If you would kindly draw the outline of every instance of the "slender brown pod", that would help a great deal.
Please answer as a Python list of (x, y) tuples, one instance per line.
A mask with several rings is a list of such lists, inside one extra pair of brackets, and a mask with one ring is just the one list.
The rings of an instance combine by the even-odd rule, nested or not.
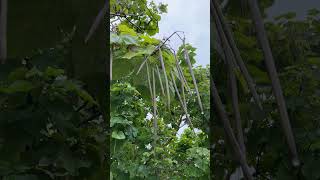
[(236, 134), (237, 140), (241, 150), (242, 150), (244, 156), (246, 159), (246, 150), (244, 140), (243, 131), (242, 127), (240, 110), (239, 105), (238, 95), (238, 91), (236, 79), (235, 75), (230, 65), (229, 67), (228, 71), (229, 75), (229, 79), (231, 90), (232, 105), (235, 123)]
[(281, 87), (280, 81), (277, 72), (274, 62), (274, 60), (271, 49), (269, 43), (266, 31), (265, 32), (264, 23), (260, 11), (258, 4), (256, 0), (249, 0), (248, 2), (251, 15), (254, 24), (256, 29), (258, 39), (264, 54), (265, 59), (265, 63), (271, 80), (273, 92), (275, 96), (280, 114), (281, 119), (281, 123), (287, 143), (288, 144), (292, 159), (292, 165), (297, 168), (300, 164), (298, 156), (296, 145), (289, 118), (287, 111), (286, 105)]
[(148, 62), (146, 65), (147, 73), (147, 77), (149, 89), (152, 100), (153, 98), (153, 92), (151, 84), (150, 75)]
[(153, 103), (153, 111), (154, 111), (153, 116), (153, 120), (154, 136), (154, 148), (157, 143), (158, 136), (157, 133), (158, 129), (157, 114), (157, 107), (156, 94), (155, 79), (154, 70), (152, 70), (152, 74), (153, 86), (153, 95), (152, 99)]
[(112, 67), (113, 69), (112, 65), (113, 59), (113, 54), (112, 47), (110, 47), (110, 82), (112, 79)]
[(147, 61), (149, 56), (145, 56), (145, 57), (143, 61), (139, 67), (139, 68), (136, 74), (137, 76), (139, 74), (144, 65)]
[(211, 0), (212, 6), (213, 4), (213, 10), (212, 8), (213, 13), (215, 13), (214, 17), (215, 19), (218, 18), (221, 23), (219, 26), (222, 25), (223, 28), (226, 35), (226, 37), (230, 45), (235, 57), (235, 59), (246, 81), (255, 101), (259, 107), (261, 109), (262, 109), (262, 105), (261, 104), (260, 99), (256, 90), (255, 86), (256, 86), (252, 77), (251, 77), (241, 56), (238, 48), (237, 47), (231, 31), (229, 26), (227, 24), (220, 7), (219, 6), (216, 0)]
[[(228, 67), (229, 83), (230, 81), (231, 92), (232, 106), (235, 118), (236, 131), (236, 135), (237, 141), (243, 153), (244, 158), (245, 156), (245, 147), (242, 128), (241, 121), (241, 117), (239, 107), (238, 96), (238, 92), (237, 83), (234, 70), (235, 66), (234, 61), (231, 60), (235, 58), (234, 57), (231, 48), (228, 43), (225, 35), (221, 26), (219, 26), (220, 20), (217, 18), (215, 18), (215, 24), (217, 29), (217, 33), (220, 40), (221, 40), (221, 44), (223, 49), (223, 53), (225, 57), (227, 66)], [(213, 15), (217, 17), (217, 16), (216, 12), (213, 12)]]
[(183, 102), (185, 106), (186, 108), (187, 106), (186, 99), (184, 90), (185, 86), (184, 81), (182, 78), (181, 74), (178, 72), (178, 76), (179, 74), (181, 79), (181, 84), (182, 98)]
[[(219, 22), (219, 19), (216, 19), (215, 23), (217, 30), (218, 35), (221, 41), (222, 47), (223, 47), (223, 51), (226, 61), (229, 73), (230, 82), (232, 95), (232, 103), (233, 109), (234, 111), (237, 136), (235, 138), (238, 144), (240, 153), (241, 153), (241, 157), (246, 161), (245, 148), (243, 137), (241, 122), (241, 118), (240, 113), (238, 101), (236, 78), (234, 72), (235, 67), (234, 61), (231, 60), (234, 59), (231, 49), (228, 43), (221, 27), (222, 26), (218, 26)], [(242, 172), (247, 171), (244, 166), (241, 166)], [(228, 124), (230, 124), (229, 120), (228, 119)], [(226, 133), (228, 133), (226, 129), (225, 128)], [(214, 15), (216, 15), (215, 12)], [(230, 127), (231, 129), (231, 124)], [(249, 173), (251, 172), (246, 172)]]
[(166, 70), (162, 54), (161, 48), (159, 48), (159, 56), (163, 72), (164, 72), (165, 81), (166, 85), (167, 97), (168, 108), (170, 109), (170, 94), (169, 87), (168, 78), (166, 72)]
[(108, 6), (107, 2), (108, 3), (107, 1), (106, 3), (102, 8), (95, 19), (85, 39), (85, 43), (87, 43), (94, 33), (100, 24), (103, 20), (103, 19), (105, 16), (107, 12)]
[(161, 74), (157, 65), (156, 68), (158, 76), (161, 89), (163, 96), (165, 96), (164, 88), (163, 85), (161, 77)]
[(178, 69), (177, 68), (173, 69), (178, 72), (176, 72), (177, 74), (177, 76), (176, 76), (180, 81), (181, 85), (182, 99), (185, 106), (185, 108), (186, 106), (187, 108), (185, 95), (184, 91), (185, 87), (184, 82), (180, 73)]
[(174, 88), (176, 92), (181, 105), (184, 112), (186, 116), (186, 118), (188, 122), (193, 130), (194, 132), (194, 127), (190, 118), (188, 112), (187, 108), (182, 100), (182, 99), (179, 92), (176, 84), (175, 81), (173, 73), (171, 71), (171, 77), (174, 87)]
[(211, 90), (211, 91), (215, 108), (222, 122), (226, 137), (232, 148), (233, 152), (239, 163), (243, 171), (245, 177), (249, 180), (253, 180), (253, 177), (250, 172), (250, 169), (246, 161), (244, 154), (241, 149), (237, 141), (230, 124), (228, 117), (224, 108), (217, 89), (213, 80), (211, 76), (210, 75), (211, 86), (210, 84)]
[[(157, 121), (157, 114), (156, 99), (155, 82), (154, 72), (152, 69), (152, 86), (151, 84), (149, 68), (148, 63), (147, 61), (146, 64), (149, 88), (151, 96), (151, 98), (153, 109), (153, 143), (153, 153), (156, 158), (157, 156), (156, 151), (155, 147), (156, 148), (158, 136), (157, 133), (158, 126)], [(156, 175), (157, 177), (159, 173), (158, 170), (155, 170)]]
[(191, 92), (190, 87), (189, 87), (183, 72), (181, 67), (179, 63), (175, 53), (174, 54), (175, 60), (178, 72), (180, 73), (180, 75), (184, 82), (184, 84), (186, 88), (189, 93)]
[(203, 108), (200, 96), (200, 93), (199, 93), (197, 84), (194, 74), (190, 60), (188, 52), (186, 48), (185, 47), (185, 42), (184, 45), (184, 51), (185, 59), (187, 62), (189, 69), (190, 73), (192, 77), (196, 92), (198, 101), (200, 108), (202, 114), (203, 112)]
[(221, 23), (219, 19), (217, 17), (216, 11), (213, 11), (214, 20), (215, 26), (216, 27), (218, 36), (221, 41), (221, 43), (223, 50), (224, 58), (225, 56), (227, 66), (231, 68), (233, 72), (236, 71), (236, 70), (238, 67), (234, 60), (235, 59), (230, 46), (228, 42), (225, 34), (221, 25)]
[(7, 19), (8, 5), (8, 1), (6, 0), (0, 0), (0, 63), (4, 64), (7, 58)]

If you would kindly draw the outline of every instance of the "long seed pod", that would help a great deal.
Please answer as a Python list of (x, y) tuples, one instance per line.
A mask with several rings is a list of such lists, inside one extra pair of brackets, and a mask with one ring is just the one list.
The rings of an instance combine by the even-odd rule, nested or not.
[(164, 72), (165, 81), (166, 85), (167, 97), (168, 103), (167, 101), (168, 105), (169, 110), (170, 108), (170, 94), (169, 87), (168, 78), (166, 73), (166, 69), (165, 67), (163, 58), (161, 48), (159, 48), (159, 56), (163, 72)]
[(230, 65), (228, 70), (229, 76), (229, 78), (231, 90), (232, 105), (234, 116), (235, 122), (236, 134), (237, 140), (241, 150), (242, 150), (244, 157), (246, 157), (246, 150), (244, 140), (243, 132), (242, 127), (240, 110), (239, 105), (238, 95), (238, 91), (236, 79), (235, 75)]
[(153, 120), (154, 136), (154, 148), (157, 142), (158, 137), (157, 134), (158, 129), (157, 114), (157, 107), (156, 94), (155, 79), (154, 70), (152, 70), (152, 74), (153, 86), (153, 95), (152, 99), (153, 103), (153, 109), (154, 113), (153, 114)]
[(184, 52), (185, 58), (187, 62), (189, 69), (190, 73), (192, 77), (196, 92), (198, 100), (198, 101), (200, 108), (202, 114), (203, 112), (203, 108), (200, 96), (200, 93), (199, 93), (197, 84), (194, 74), (191, 63), (190, 61), (188, 52), (184, 44)]
[(292, 159), (292, 165), (297, 168), (300, 164), (297, 151), (294, 137), (291, 126), (286, 107), (286, 104), (283, 95), (280, 82), (276, 68), (274, 63), (274, 59), (272, 53), (264, 26), (263, 20), (261, 16), (260, 10), (258, 4), (256, 0), (249, 0), (248, 2), (251, 13), (251, 16), (255, 26), (257, 34), (258, 39), (264, 54), (265, 59), (265, 63), (271, 80), (273, 92), (275, 96), (280, 114), (281, 119), (281, 123), (291, 155)]
[(146, 62), (147, 62), (148, 58), (148, 56), (146, 56), (143, 61), (139, 67), (138, 71), (137, 71), (136, 75), (138, 75)]
[(214, 104), (217, 112), (222, 122), (226, 137), (232, 148), (233, 152), (239, 163), (243, 171), (245, 177), (249, 180), (253, 180), (253, 177), (250, 172), (250, 169), (246, 161), (244, 154), (241, 149), (237, 141), (232, 129), (226, 112), (224, 108), (217, 89), (213, 80), (211, 76), (210, 77), (211, 84), (210, 86)]
[(174, 88), (176, 92), (181, 105), (184, 112), (186, 116), (187, 121), (190, 125), (190, 126), (193, 130), (194, 132), (194, 127), (188, 113), (187, 107), (186, 107), (184, 102), (183, 102), (179, 92), (177, 86), (175, 82), (174, 76), (171, 70), (171, 77), (174, 87)]
[(148, 63), (146, 65), (147, 73), (148, 87), (149, 85), (150, 95), (152, 99), (153, 97), (153, 92), (151, 84), (150, 75)]
[[(157, 157), (156, 149), (155, 149), (157, 145), (158, 137), (158, 133), (157, 135), (158, 130), (158, 126), (157, 113), (157, 107), (156, 94), (155, 79), (154, 70), (152, 70), (153, 89), (153, 95), (152, 99), (153, 103), (153, 121), (154, 137), (154, 143), (153, 148), (154, 156)], [(155, 171), (157, 178), (160, 172), (159, 171), (161, 170), (157, 169), (155, 170), (157, 171)]]
[(230, 45), (235, 57), (235, 59), (245, 79), (252, 94), (255, 101), (261, 110), (262, 108), (262, 107), (259, 96), (258, 95), (255, 86), (256, 86), (252, 77), (251, 77), (241, 56), (238, 48), (237, 47), (231, 31), (225, 20), (222, 12), (216, 0), (211, 0), (212, 6), (213, 4), (212, 12), (213, 16), (215, 19), (215, 21), (219, 21), (218, 25), (223, 27), (227, 39)]
[(173, 69), (176, 71), (177, 76), (176, 76), (180, 82), (181, 84), (182, 99), (185, 106), (186, 107), (187, 107), (186, 103), (185, 92), (184, 91), (185, 87), (183, 79), (178, 69), (176, 68)]
[(180, 75), (180, 73), (177, 68), (173, 68), (172, 70), (174, 74), (175, 72), (176, 76), (175, 77), (180, 81), (182, 81), (182, 79)]
[(107, 1), (95, 19), (85, 39), (85, 43), (87, 43), (97, 29), (100, 24), (103, 20), (103, 19), (105, 16), (107, 12), (109, 3)]
[(182, 92), (182, 99), (184, 103), (185, 107), (187, 107), (186, 99), (185, 95), (184, 86), (182, 82), (181, 86)]
[(156, 68), (159, 80), (161, 89), (163, 96), (165, 96), (164, 88), (163, 85), (161, 77), (161, 74), (157, 65)]
[(186, 88), (185, 83), (181, 74), (178, 69), (178, 67), (176, 68), (178, 76), (179, 77), (181, 78), (179, 79), (181, 83), (182, 98), (183, 102), (186, 108), (187, 106), (186, 99), (184, 89)]
[(188, 92), (190, 93), (191, 91), (190, 86), (189, 88), (188, 82), (187, 82), (182, 70), (179, 64), (177, 66), (178, 72), (179, 72), (182, 79), (185, 87)]
[[(222, 52), (226, 61), (227, 66), (230, 67), (231, 70), (234, 71), (238, 68), (234, 60), (234, 57), (230, 46), (227, 40), (224, 32), (221, 26), (220, 21), (218, 18), (215, 18), (215, 21), (214, 21), (217, 31), (218, 38), (221, 42), (222, 48), (223, 48), (223, 52)], [(214, 17), (218, 17), (215, 11), (213, 13)]]
[(112, 46), (110, 49), (110, 81), (112, 81), (112, 65), (113, 59), (113, 55)]
[[(232, 106), (234, 111), (235, 117), (236, 131), (237, 133), (236, 140), (240, 149), (242, 154), (241, 155), (244, 160), (246, 160), (245, 149), (243, 138), (242, 128), (241, 123), (241, 118), (239, 109), (237, 91), (236, 80), (234, 72), (235, 66), (234, 61), (231, 60), (234, 59), (234, 58), (229, 45), (226, 41), (226, 38), (221, 27), (218, 27), (218, 25), (219, 21), (215, 21), (217, 32), (221, 41), (221, 42), (223, 49), (223, 53), (225, 57), (229, 73), (230, 82), (232, 95)], [(242, 172), (246, 171), (245, 167), (241, 166)], [(228, 135), (228, 130), (225, 130)], [(228, 122), (230, 124), (229, 119)], [(239, 125), (240, 123), (240, 127), (239, 129)]]
[(7, 17), (8, 5), (8, 1), (6, 0), (0, 0), (0, 63), (4, 64), (7, 58)]
[(181, 74), (178, 73), (181, 77), (182, 80), (181, 81), (182, 97), (183, 102), (185, 106), (186, 108), (187, 106), (186, 99), (184, 90), (185, 86), (183, 79), (181, 75)]
[(176, 53), (174, 53), (175, 60), (177, 69), (181, 77), (184, 82), (184, 84), (186, 88), (189, 93), (191, 92), (190, 87), (189, 87), (185, 77), (184, 75), (181, 67), (176, 56)]
[[(232, 107), (234, 112), (236, 129), (237, 140), (244, 157), (245, 157), (245, 148), (243, 134), (241, 122), (241, 118), (240, 114), (237, 89), (237, 83), (234, 70), (235, 66), (234, 61), (232, 61), (232, 59), (234, 60), (234, 57), (231, 49), (221, 26), (218, 25), (220, 20), (216, 18), (215, 23), (217, 29), (217, 33), (222, 45), (223, 49), (223, 53), (225, 57), (227, 66), (228, 68), (229, 79), (231, 90), (232, 103)], [(216, 15), (215, 11), (212, 15)]]

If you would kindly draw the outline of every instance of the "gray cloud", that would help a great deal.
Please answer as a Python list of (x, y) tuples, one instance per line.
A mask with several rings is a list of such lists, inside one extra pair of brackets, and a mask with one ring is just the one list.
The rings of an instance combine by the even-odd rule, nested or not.
[[(186, 36), (186, 41), (196, 47), (197, 49), (196, 53), (197, 65), (205, 65), (209, 64), (210, 60), (210, 19), (209, 0), (153, 0), (157, 3), (163, 3), (168, 4), (168, 13), (163, 15), (160, 24), (160, 32), (155, 36), (159, 38), (167, 37), (175, 31), (184, 31)], [(178, 38), (174, 38), (169, 42), (173, 48), (177, 48), (181, 43)]]

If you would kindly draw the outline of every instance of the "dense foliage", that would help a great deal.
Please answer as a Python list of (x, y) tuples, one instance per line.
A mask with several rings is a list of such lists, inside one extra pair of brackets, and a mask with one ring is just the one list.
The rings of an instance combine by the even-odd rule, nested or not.
[(83, 88), (83, 84), (76, 80), (70, 79), (65, 75), (65, 71), (57, 66), (57, 61), (47, 61), (44, 65), (38, 63), (47, 60), (51, 57), (55, 60), (61, 55), (61, 51), (53, 49), (44, 52), (38, 53), (29, 60), (25, 60), (19, 65), (9, 71), (0, 84), (0, 136), (1, 141), (0, 150), (1, 154), (0, 169), (0, 176), (4, 179), (28, 179), (32, 180), (43, 179), (68, 179), (80, 177), (83, 179), (101, 179), (108, 173), (105, 168), (105, 144), (107, 143), (106, 128), (101, 118), (101, 113), (99, 112), (98, 105), (91, 95), (86, 92)]
[[(83, 46), (79, 46), (73, 41), (75, 36), (79, 39), (79, 34), (68, 33), (62, 43), (53, 48), (36, 50), (34, 55), (23, 59), (9, 59), (7, 64), (1, 66), (0, 93), (0, 178), (5, 179), (28, 179), (32, 180), (45, 179), (104, 179), (108, 175), (112, 179), (142, 179), (146, 178), (177, 179), (185, 178), (190, 179), (207, 179), (209, 171), (209, 162), (208, 137), (206, 133), (208, 129), (206, 124), (209, 116), (209, 67), (193, 67), (192, 71), (198, 83), (194, 85), (188, 62), (186, 63), (184, 46), (189, 52), (191, 67), (196, 61), (194, 57), (196, 49), (189, 44), (183, 44), (179, 50), (175, 51), (161, 41), (152, 37), (159, 31), (158, 26), (161, 14), (166, 12), (166, 5), (143, 0), (137, 1), (110, 1), (110, 27), (111, 33), (110, 40), (112, 64), (111, 102), (110, 123), (113, 132), (108, 132), (102, 111), (107, 103), (101, 103), (102, 98), (97, 90), (105, 84), (96, 84), (105, 77), (96, 77), (97, 73), (92, 75), (92, 69), (84, 69), (76, 62), (69, 62), (70, 51)], [(155, 134), (154, 115), (152, 97), (157, 103), (157, 138)], [(155, 96), (151, 96), (148, 84), (152, 73), (153, 77)], [(148, 61), (139, 74), (136, 73), (145, 56), (149, 56)], [(108, 147), (110, 147), (112, 164), (110, 173), (108, 171)], [(182, 124), (190, 126), (180, 136), (176, 135)], [(199, 94), (202, 102), (203, 112), (199, 110)], [(164, 66), (160, 67), (159, 56), (163, 58)], [(187, 122), (185, 114), (189, 114), (191, 122)], [(160, 92), (160, 84), (167, 89)], [(76, 70), (75, 75), (69, 63), (75, 63), (71, 64)], [(86, 84), (79, 81), (79, 77), (85, 80)], [(151, 73), (145, 69), (147, 65), (151, 69)], [(184, 83), (179, 73), (184, 74)], [(99, 66), (98, 69), (101, 76), (100, 69), (105, 66)], [(111, 146), (108, 138), (111, 134)], [(187, 105), (187, 113), (183, 110)], [(182, 67), (177, 70), (177, 64)], [(184, 101), (181, 105), (181, 96)], [(81, 58), (81, 53), (76, 57)], [(157, 79), (155, 82), (154, 73)]]
[[(111, 4), (114, 16), (110, 21), (115, 23), (110, 24), (111, 34), (110, 40), (112, 55), (112, 65), (111, 108), (112, 143), (112, 162), (111, 175), (115, 179), (208, 179), (209, 171), (208, 127), (209, 111), (209, 67), (193, 67), (193, 69), (204, 110), (202, 114), (199, 106), (195, 87), (184, 52), (186, 47), (192, 66), (196, 61), (195, 56), (196, 49), (189, 44), (182, 44), (180, 48), (175, 50), (161, 40), (152, 37), (158, 30), (158, 23), (161, 13), (166, 12), (166, 5), (161, 4), (157, 6), (152, 2), (140, 1), (136, 4), (126, 4), (124, 0), (117, 3)], [(191, 122), (187, 122), (184, 109), (179, 98), (184, 99)], [(176, 135), (182, 124), (190, 126), (180, 135)], [(179, 66), (187, 81), (183, 81), (179, 71)], [(145, 27), (146, 23), (152, 26), (153, 31)], [(156, 102), (156, 116), (154, 116), (154, 102)], [(123, 14), (127, 18), (122, 18), (116, 14)], [(139, 16), (140, 12), (146, 12), (144, 16)], [(160, 62), (163, 61), (165, 70)], [(197, 127), (198, 131), (193, 129)], [(151, 86), (155, 83), (154, 88)]]
[[(306, 179), (315, 180), (320, 178), (318, 169), (319, 163), (319, 119), (318, 115), (319, 103), (319, 64), (320, 60), (319, 47), (320, 33), (319, 14), (319, 10), (314, 9), (310, 10), (307, 16), (302, 20), (295, 19), (295, 13), (291, 12), (277, 17), (272, 21), (266, 23), (266, 28), (277, 68), (280, 77), (283, 90), (298, 149), (299, 156), (302, 162), (301, 168), (293, 168), (290, 164), (290, 158), (288, 154), (288, 150), (279, 122), (280, 118), (279, 113), (271, 87), (270, 82), (264, 63), (264, 58), (255, 34), (254, 26), (250, 18), (246, 15), (240, 16), (232, 5), (224, 13), (231, 24), (233, 32), (238, 47), (251, 75), (257, 83), (257, 89), (263, 104), (263, 108), (262, 112), (254, 103), (251, 95), (248, 91), (246, 86), (239, 76), (239, 87), (240, 107), (247, 151), (248, 164), (255, 170), (254, 177), (257, 179)], [(229, 150), (228, 144), (222, 143), (214, 143), (214, 155), (212, 159), (214, 162), (214, 177), (218, 179), (223, 179), (230, 176), (236, 169), (238, 165), (233, 163), (234, 159)], [(226, 67), (224, 57), (221, 53), (219, 46), (215, 46), (215, 57), (213, 68), (213, 74), (220, 90), (220, 94), (223, 99), (228, 111), (232, 112), (231, 102), (229, 96), (229, 86), (225, 71)], [(223, 136), (217, 116), (213, 116), (216, 128), (213, 142), (222, 142)], [(234, 118), (230, 113), (230, 120)], [(263, 3), (260, 7), (266, 7)]]

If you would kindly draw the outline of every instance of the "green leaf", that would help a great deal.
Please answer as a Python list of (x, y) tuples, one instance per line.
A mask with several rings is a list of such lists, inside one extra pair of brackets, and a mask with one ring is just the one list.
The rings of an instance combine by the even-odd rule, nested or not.
[(45, 71), (45, 75), (49, 77), (55, 77), (61, 75), (65, 74), (64, 73), (64, 70), (62, 69), (57, 68), (53, 68), (49, 66)]
[(157, 45), (155, 44), (159, 44), (160, 41), (159, 40), (146, 35), (142, 35), (140, 36), (143, 40), (143, 42), (150, 44)]
[(120, 116), (112, 116), (110, 122), (110, 126), (112, 127), (116, 124), (124, 124), (128, 125), (133, 123), (132, 122), (127, 120), (124, 118)]
[(28, 92), (34, 88), (33, 84), (31, 82), (24, 80), (20, 80), (13, 82), (9, 87), (0, 89), (0, 92), (9, 93), (26, 92)]
[(118, 27), (120, 34), (127, 34), (133, 36), (137, 36), (137, 34), (134, 30), (130, 28), (126, 25), (124, 24), (120, 24)]
[(23, 67), (19, 67), (21, 68), (18, 68), (9, 74), (8, 80), (11, 82), (15, 81), (16, 80), (23, 80), (25, 77), (27, 70), (28, 72), (27, 68)]
[(316, 142), (312, 144), (311, 143), (310, 149), (313, 150), (319, 150), (320, 148), (320, 141), (319, 141), (317, 142)]
[(314, 8), (309, 10), (308, 11), (308, 15), (311, 16), (316, 16), (320, 14), (320, 11), (318, 9)]
[(149, 54), (153, 53), (156, 48), (156, 47), (152, 45), (148, 45), (147, 47), (141, 48), (140, 49), (141, 53), (147, 55), (151, 55)]
[(42, 76), (43, 73), (36, 68), (34, 67), (26, 73), (25, 77), (28, 78), (36, 76)]
[(121, 131), (113, 131), (112, 134), (112, 138), (121, 140), (126, 138), (125, 137), (125, 136), (123, 132)]
[(124, 34), (125, 35), (121, 35), (120, 38), (121, 38), (121, 42), (125, 44), (126, 45), (138, 45), (138, 38), (135, 36)]
[(123, 56), (121, 57), (127, 59), (132, 59), (132, 58), (137, 56), (142, 55), (142, 53), (138, 51), (139, 52), (130, 51), (128, 52)]
[(111, 44), (115, 43), (116, 44), (120, 44), (121, 43), (121, 39), (120, 36), (119, 36), (115, 33), (110, 33), (110, 42)]
[(125, 54), (122, 58), (128, 59), (132, 59), (134, 57), (144, 55), (149, 55), (154, 52), (155, 48), (155, 46), (151, 45), (150, 45), (146, 47), (137, 48), (133, 51), (130, 51)]

